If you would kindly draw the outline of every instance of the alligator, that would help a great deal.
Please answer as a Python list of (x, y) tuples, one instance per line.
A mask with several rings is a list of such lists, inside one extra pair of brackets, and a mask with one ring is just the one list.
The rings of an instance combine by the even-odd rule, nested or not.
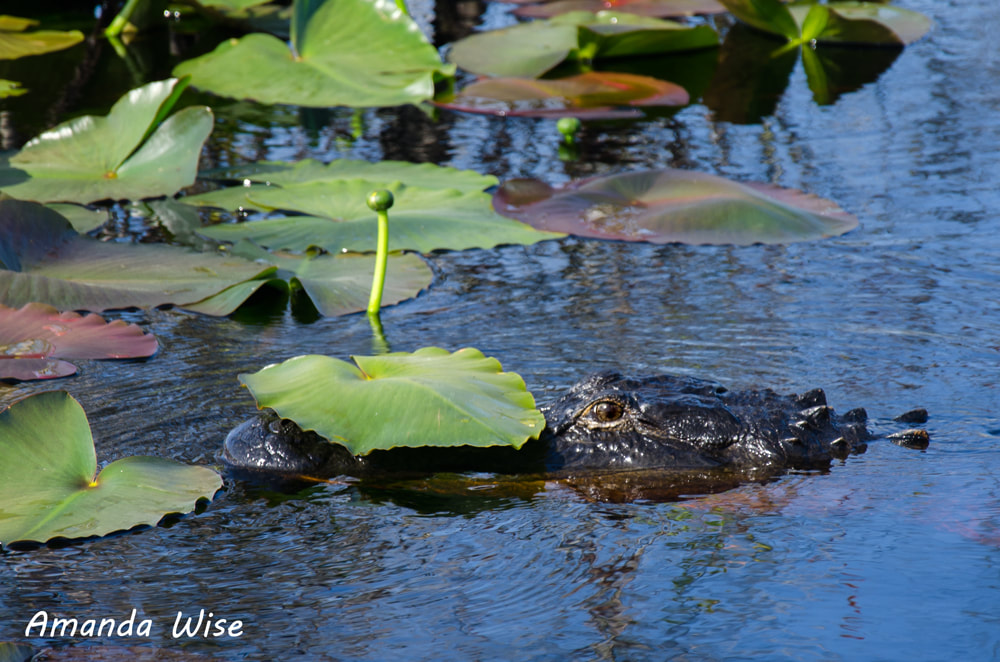
[[(342, 475), (363, 477), (391, 472), (480, 471), (505, 474), (542, 474), (553, 476), (652, 470), (702, 472), (720, 469), (738, 471), (743, 476), (771, 476), (790, 470), (823, 470), (836, 460), (864, 452), (874, 436), (868, 429), (865, 409), (856, 408), (839, 415), (829, 406), (822, 388), (795, 395), (781, 395), (770, 389), (731, 391), (713, 381), (666, 375), (632, 379), (611, 371), (588, 376), (550, 404), (540, 407), (547, 424), (543, 433), (517, 451), (510, 447), (476, 448), (396, 448), (354, 457), (344, 448), (266, 410), (233, 429), (227, 437), (220, 458), (229, 470), (245, 477), (252, 475), (306, 476), (323, 479)], [(888, 436), (899, 445), (926, 449), (929, 437), (923, 429), (908, 429)], [(924, 423), (928, 417), (925, 410), (917, 409), (895, 419), (907, 423)]]

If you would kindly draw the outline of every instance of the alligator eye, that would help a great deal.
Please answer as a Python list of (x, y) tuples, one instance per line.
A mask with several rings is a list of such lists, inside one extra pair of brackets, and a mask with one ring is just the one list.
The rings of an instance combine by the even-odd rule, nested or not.
[(623, 408), (619, 403), (612, 401), (601, 401), (592, 406), (591, 411), (593, 415), (598, 421), (605, 422), (612, 422), (621, 418), (624, 412)]

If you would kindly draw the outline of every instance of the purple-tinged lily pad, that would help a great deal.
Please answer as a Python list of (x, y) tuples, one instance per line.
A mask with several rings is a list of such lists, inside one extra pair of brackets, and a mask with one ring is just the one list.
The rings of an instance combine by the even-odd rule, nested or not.
[(587, 11), (594, 12), (608, 10), (650, 17), (663, 18), (716, 14), (728, 11), (716, 0), (553, 0), (545, 2), (524, 5), (512, 12), (518, 16), (534, 18), (548, 18), (573, 11)]
[(29, 303), (19, 309), (11, 308), (0, 304), (0, 379), (31, 380), (66, 376), (76, 373), (76, 365), (58, 359), (64, 358), (85, 359), (115, 359), (149, 357), (157, 351), (158, 343), (153, 335), (144, 333), (137, 325), (118, 320), (109, 323), (97, 314), (80, 315), (74, 312), (61, 312), (50, 306), (38, 303)]
[(670, 169), (620, 174), (583, 180), (557, 189), (535, 180), (512, 180), (503, 184), (494, 196), (494, 207), (500, 213), (543, 230), (563, 232), (580, 236), (655, 243), (722, 244), (742, 245), (791, 243), (842, 234), (857, 226), (858, 220), (832, 202), (810, 194), (766, 184), (741, 184), (710, 174)]
[(598, 117), (618, 117), (622, 112), (616, 108), (622, 106), (684, 106), (690, 101), (687, 91), (679, 85), (651, 77), (624, 73), (602, 72), (589, 72), (565, 78), (550, 80), (523, 78), (505, 78), (483, 79), (467, 86), (450, 100), (436, 105), (458, 111), (505, 116), (549, 117), (577, 116)]

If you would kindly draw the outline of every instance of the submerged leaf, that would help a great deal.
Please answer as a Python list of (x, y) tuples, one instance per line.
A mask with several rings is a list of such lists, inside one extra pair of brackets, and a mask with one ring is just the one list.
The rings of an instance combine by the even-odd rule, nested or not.
[(442, 64), (435, 48), (429, 44), (412, 19), (399, 9), (393, 0), (297, 0), (293, 8), (291, 47), (272, 35), (256, 33), (223, 42), (213, 52), (182, 63), (175, 68), (175, 76), (191, 75), (193, 84), (219, 95), (273, 104), (283, 103), (317, 107), (340, 106), (389, 106), (420, 102), (433, 96), (435, 74), (451, 75), (452, 69)]
[(194, 182), (201, 147), (213, 128), (213, 117), (209, 108), (200, 106), (186, 108), (160, 123), (186, 85), (174, 78), (149, 84), (131, 91), (116, 102), (107, 117), (84, 116), (61, 124), (28, 142), (23, 149), (0, 166), (0, 186), (7, 195), (27, 200), (87, 203), (104, 199), (137, 199), (172, 194)]
[(787, 243), (843, 234), (857, 226), (857, 219), (827, 200), (792, 190), (764, 184), (740, 184), (709, 174), (670, 169), (620, 174), (583, 180), (556, 190), (536, 180), (513, 180), (503, 184), (494, 198), (494, 205), (499, 212), (541, 229), (558, 231), (581, 236), (655, 243), (724, 244)]
[(615, 116), (615, 106), (682, 106), (690, 102), (689, 96), (685, 89), (673, 83), (645, 76), (624, 73), (588, 72), (562, 79), (498, 78), (480, 80), (467, 86), (452, 99), (436, 105), (458, 111), (511, 116), (548, 117), (580, 116), (582, 109), (587, 117)]
[(719, 37), (708, 25), (689, 27), (675, 22), (608, 11), (596, 12), (573, 12), (560, 15), (546, 21), (533, 21), (498, 30), (474, 34), (453, 44), (449, 58), (464, 69), (481, 75), (518, 77), (539, 77), (566, 59), (587, 60), (668, 53), (717, 46)]
[(94, 445), (86, 415), (77, 401), (63, 390), (38, 394), (16, 402), (0, 414), (0, 542), (4, 546), (17, 541), (43, 542), (56, 538), (76, 538), (100, 536), (141, 525), (155, 525), (165, 514), (190, 512), (199, 499), (210, 499), (222, 485), (221, 477), (206, 467), (184, 465), (172, 460), (152, 457), (128, 457), (111, 463), (98, 474)]
[[(61, 215), (39, 204), (10, 199), (0, 199), (0, 303), (16, 307), (32, 302), (42, 302), (66, 310), (102, 310), (132, 307), (150, 307), (168, 304), (185, 305), (199, 302), (239, 283), (248, 282), (251, 288), (246, 296), (266, 282), (275, 269), (237, 258), (198, 253), (171, 246), (146, 244), (132, 245), (100, 242), (77, 234)], [(241, 302), (201, 310), (209, 314), (228, 315)]]
[(18, 309), (0, 305), (0, 379), (28, 380), (63, 376), (75, 373), (76, 367), (57, 358), (101, 359), (149, 357), (157, 351), (158, 343), (153, 335), (144, 333), (140, 327), (117, 319), (109, 323), (96, 314), (80, 315), (74, 312), (61, 312), (50, 306), (38, 303), (30, 303)]
[(300, 425), (346, 447), (352, 454), (363, 455), (377, 449), (429, 446), (482, 446), (509, 445), (517, 448), (543, 431), (545, 421), (519, 375), (503, 372), (499, 362), (470, 347), (453, 353), (429, 346), (412, 353), (395, 353), (374, 357), (353, 357), (356, 366), (334, 358), (319, 355), (299, 356), (250, 374), (239, 375), (261, 407), (269, 407)]

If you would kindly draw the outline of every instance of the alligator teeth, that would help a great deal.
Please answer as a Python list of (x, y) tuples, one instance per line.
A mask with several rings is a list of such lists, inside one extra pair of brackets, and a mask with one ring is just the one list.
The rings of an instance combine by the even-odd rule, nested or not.
[(801, 411), (800, 413), (808, 424), (818, 429), (829, 424), (833, 409), (824, 405), (820, 405)]
[(800, 408), (804, 409), (819, 406), (825, 406), (827, 403), (825, 392), (820, 388), (816, 388), (801, 394), (796, 400), (796, 405)]

